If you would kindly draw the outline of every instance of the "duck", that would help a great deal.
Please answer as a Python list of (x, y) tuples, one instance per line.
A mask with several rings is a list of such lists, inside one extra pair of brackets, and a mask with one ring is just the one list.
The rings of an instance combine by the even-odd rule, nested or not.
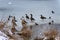
[(18, 21), (14, 18), (16, 17), (11, 17), (13, 18), (12, 21), (13, 25), (17, 26), (16, 21)]
[(14, 18), (15, 22), (17, 22), (15, 15)]
[(31, 16), (30, 20), (32, 20), (30, 21), (36, 20), (34, 19), (32, 14), (30, 14)]
[(26, 14), (26, 19), (29, 19), (29, 17), (26, 13), (25, 16)]
[(11, 29), (11, 31), (14, 35), (16, 33), (14, 32), (18, 32), (17, 31), (15, 27)]
[(52, 14), (54, 14), (54, 11), (52, 9)]
[(37, 23), (35, 23), (35, 25), (40, 25)]
[(51, 17), (48, 18), (51, 19)]
[(26, 24), (27, 23), (23, 18), (22, 23), (22, 24)]
[(11, 16), (9, 14), (8, 20), (10, 20)]
[(53, 19), (52, 21), (52, 25), (54, 23)]
[(9, 19), (10, 18), (13, 16), (9, 15)]
[(50, 25), (51, 25), (51, 22), (47, 23)]
[(46, 19), (46, 16), (45, 18), (42, 14), (40, 18), (42, 19)]

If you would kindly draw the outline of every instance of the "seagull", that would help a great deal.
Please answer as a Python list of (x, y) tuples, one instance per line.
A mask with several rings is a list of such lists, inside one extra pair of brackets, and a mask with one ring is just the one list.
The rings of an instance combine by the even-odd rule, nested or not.
[(34, 19), (32, 14), (29, 15), (31, 15), (31, 19), (30, 17), (31, 21), (36, 20)]
[(29, 17), (26, 13), (25, 16), (26, 14), (26, 19), (29, 19)]
[(40, 18), (42, 19), (46, 19), (46, 16), (45, 18), (42, 14)]

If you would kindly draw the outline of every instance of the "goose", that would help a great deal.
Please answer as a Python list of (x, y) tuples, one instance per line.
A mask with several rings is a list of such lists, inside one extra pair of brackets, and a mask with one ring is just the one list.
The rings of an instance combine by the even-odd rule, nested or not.
[(54, 11), (52, 9), (52, 14), (54, 14)]
[(32, 14), (30, 14), (31, 16), (30, 20), (32, 20), (30, 21), (36, 20), (34, 19)]
[(26, 13), (25, 16), (26, 14), (26, 19), (29, 19), (29, 17)]
[(45, 18), (42, 14), (40, 18), (42, 19), (46, 19), (46, 16)]
[(52, 21), (52, 25), (54, 23), (53, 19)]
[(48, 18), (51, 19), (51, 17)]
[(38, 25), (38, 23), (35, 23), (35, 25)]
[(47, 23), (50, 25), (51, 25), (51, 22)]
[(9, 14), (8, 20), (10, 20), (11, 16)]

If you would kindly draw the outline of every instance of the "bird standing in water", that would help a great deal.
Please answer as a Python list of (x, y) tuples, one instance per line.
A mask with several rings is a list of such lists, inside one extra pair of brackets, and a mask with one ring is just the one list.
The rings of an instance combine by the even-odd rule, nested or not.
[(40, 18), (43, 19), (41, 20), (46, 19), (46, 16), (45, 18), (42, 14)]
[(31, 15), (30, 19), (31, 21), (36, 20), (34, 19), (32, 14), (29, 15)]

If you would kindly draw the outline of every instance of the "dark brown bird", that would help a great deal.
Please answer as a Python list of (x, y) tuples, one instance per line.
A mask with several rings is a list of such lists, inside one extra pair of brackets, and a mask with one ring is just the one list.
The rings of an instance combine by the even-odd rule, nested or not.
[(53, 19), (52, 21), (52, 25), (54, 23)]
[(8, 19), (9, 21), (11, 17), (13, 17), (9, 15)]
[(27, 22), (24, 20), (22, 20), (22, 24), (26, 24)]
[(51, 25), (51, 22), (47, 23), (50, 25)]
[(10, 20), (10, 18), (7, 19)]
[(52, 9), (52, 14), (54, 14), (54, 11)]
[(9, 15), (9, 19), (10, 18), (13, 16)]
[(26, 21), (23, 22), (28, 23)]
[(26, 13), (25, 16), (26, 14), (26, 19), (29, 19), (29, 17)]
[(45, 18), (42, 14), (40, 18), (42, 19), (46, 19), (46, 16)]
[(48, 18), (51, 19), (51, 17)]
[(34, 19), (32, 14), (29, 15), (31, 15), (31, 19), (30, 17), (31, 21), (36, 20)]
[(35, 23), (35, 25), (38, 25), (38, 23)]
[(15, 15), (14, 17), (14, 21), (17, 22)]

